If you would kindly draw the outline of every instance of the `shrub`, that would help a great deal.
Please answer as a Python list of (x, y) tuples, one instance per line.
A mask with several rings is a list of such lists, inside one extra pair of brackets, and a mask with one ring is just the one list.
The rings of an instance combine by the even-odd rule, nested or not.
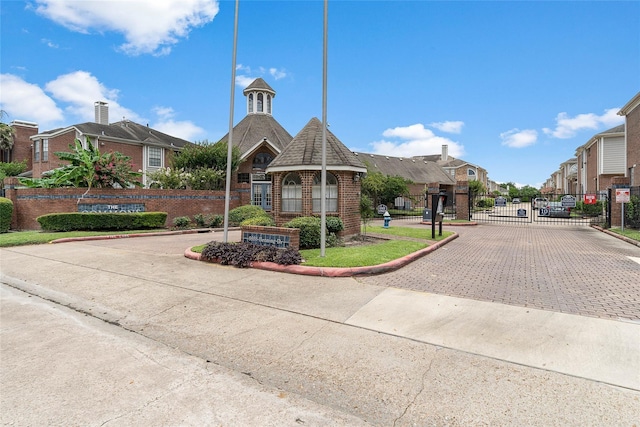
[(300, 229), (300, 248), (303, 249), (319, 248), (321, 243), (320, 218), (316, 217), (297, 217), (284, 224), (284, 227), (289, 228), (296, 228)]
[(203, 250), (201, 254), (201, 259), (205, 261), (217, 261), (224, 265), (233, 265), (241, 268), (248, 267), (252, 261), (273, 262), (283, 265), (300, 264), (302, 259), (298, 251), (292, 248), (280, 249), (270, 246), (262, 246), (244, 242), (236, 243), (210, 242)]
[[(321, 219), (318, 217), (297, 217), (282, 225), (287, 228), (296, 228), (300, 229), (300, 249), (308, 249), (319, 248), (321, 245)], [(337, 245), (341, 242), (332, 230), (339, 231), (345, 229), (341, 219), (337, 217), (326, 217), (326, 246), (332, 247)]]
[(344, 230), (344, 225), (342, 219), (339, 217), (326, 217), (326, 228), (328, 232), (333, 233), (337, 233)]
[(583, 215), (591, 217), (597, 216), (601, 214), (603, 209), (603, 205), (602, 201), (598, 201), (594, 204), (587, 204), (582, 201), (578, 201), (576, 205), (576, 210), (582, 211)]
[(214, 215), (211, 219), (209, 226), (212, 228), (217, 228), (223, 226), (224, 221), (224, 217), (225, 216), (217, 214), (219, 215)]
[(208, 227), (209, 217), (202, 214), (197, 214), (193, 216), (194, 220), (194, 221), (198, 227)]
[(625, 204), (625, 223), (628, 227), (633, 228), (640, 229), (640, 197), (634, 195), (630, 197), (630, 202)]
[(43, 230), (52, 231), (100, 230), (128, 230), (149, 229), (164, 228), (167, 216), (166, 212), (141, 212), (139, 213), (61, 213), (49, 214), (38, 217), (37, 220)]
[(476, 203), (476, 207), (481, 208), (489, 208), (493, 207), (495, 202), (494, 199), (490, 198), (485, 198), (478, 200)]
[(17, 176), (26, 171), (27, 167), (26, 159), (20, 162), (0, 162), (0, 180), (7, 176), (11, 177), (12, 176)]
[(13, 207), (12, 201), (8, 198), (0, 197), (0, 233), (5, 233), (9, 230), (11, 223)]
[(258, 216), (247, 219), (241, 222), (240, 226), (275, 226), (275, 220), (271, 217), (267, 215), (262, 216)]
[(191, 222), (190, 218), (186, 216), (180, 216), (182, 217), (177, 217), (173, 219), (173, 225), (177, 228), (187, 228), (190, 226)]
[(262, 216), (267, 216), (268, 214), (260, 206), (250, 205), (246, 205), (235, 208), (229, 211), (229, 223), (234, 226), (238, 226), (245, 220), (253, 217)]

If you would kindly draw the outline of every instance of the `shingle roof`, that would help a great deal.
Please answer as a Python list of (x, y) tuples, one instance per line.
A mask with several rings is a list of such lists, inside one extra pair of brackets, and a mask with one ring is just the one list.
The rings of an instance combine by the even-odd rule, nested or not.
[(189, 141), (169, 135), (159, 131), (134, 122), (125, 120), (107, 125), (93, 122), (88, 122), (67, 127), (68, 128), (60, 128), (40, 133), (39, 135), (53, 135), (74, 128), (87, 136), (109, 137), (141, 143), (180, 148), (190, 143)]
[(458, 167), (464, 165), (469, 162), (449, 156), (447, 160), (441, 160), (442, 155), (438, 154), (436, 155), (432, 155), (416, 156), (412, 157), (417, 160), (421, 160), (425, 161), (434, 162), (443, 167)]
[(599, 133), (598, 135), (610, 134), (615, 133), (624, 133), (625, 131), (625, 125), (623, 124), (617, 126), (607, 130)]
[[(233, 145), (239, 148), (242, 156), (243, 156), (266, 138), (278, 151), (282, 151), (291, 141), (293, 138), (271, 115), (265, 114), (247, 114), (233, 129)], [(219, 141), (227, 142), (229, 137), (228, 133)]]
[(245, 94), (250, 91), (255, 90), (262, 90), (266, 91), (271, 92), (273, 97), (275, 97), (275, 92), (266, 82), (266, 81), (261, 78), (257, 78), (244, 89), (243, 94)]
[[(273, 161), (267, 168), (267, 172), (301, 169), (314, 170), (319, 169), (322, 165), (322, 123), (314, 116)], [(334, 170), (351, 170), (359, 172), (366, 172), (366, 167), (359, 158), (344, 145), (334, 134), (327, 130), (326, 135), (326, 166)]]
[(368, 166), (369, 170), (377, 171), (385, 175), (395, 176), (397, 175), (410, 180), (416, 183), (439, 183), (445, 185), (454, 185), (455, 181), (436, 162), (432, 161), (423, 160), (417, 157), (409, 158), (404, 158), (357, 152), (358, 157)]

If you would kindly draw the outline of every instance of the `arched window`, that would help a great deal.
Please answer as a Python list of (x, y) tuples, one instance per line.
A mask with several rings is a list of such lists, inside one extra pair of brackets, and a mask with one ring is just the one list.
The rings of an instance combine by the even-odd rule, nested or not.
[(296, 173), (288, 173), (284, 178), (282, 182), (282, 212), (302, 212), (302, 185), (300, 176)]
[(252, 165), (253, 169), (257, 169), (264, 170), (270, 164), (273, 159), (272, 155), (268, 153), (258, 153), (254, 158), (253, 163)]
[(251, 113), (253, 112), (253, 94), (249, 94), (248, 101), (248, 112)]
[(263, 112), (263, 94), (261, 93), (260, 92), (257, 96), (257, 112)]
[[(331, 173), (327, 172), (326, 177), (326, 191), (325, 195), (326, 201), (326, 211), (331, 212), (337, 212), (338, 208), (338, 187), (337, 178)], [(321, 173), (317, 173), (314, 177), (312, 190), (313, 212), (321, 212)]]
[(272, 100), (271, 95), (268, 94), (267, 97), (267, 112), (268, 114), (272, 114), (271, 102)]

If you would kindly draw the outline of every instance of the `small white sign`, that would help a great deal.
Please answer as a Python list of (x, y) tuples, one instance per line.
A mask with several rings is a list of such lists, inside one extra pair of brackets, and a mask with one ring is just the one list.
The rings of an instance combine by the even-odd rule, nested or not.
[(629, 203), (630, 201), (630, 189), (628, 188), (618, 188), (614, 191), (616, 191), (616, 203)]
[(379, 204), (381, 205), (378, 205), (377, 210), (378, 214), (382, 215), (383, 214), (386, 212), (387, 212), (387, 206), (383, 204)]

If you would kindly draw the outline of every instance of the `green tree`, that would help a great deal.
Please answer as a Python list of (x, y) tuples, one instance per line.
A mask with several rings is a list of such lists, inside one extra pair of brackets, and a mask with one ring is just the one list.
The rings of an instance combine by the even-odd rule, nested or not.
[[(227, 161), (227, 144), (222, 142), (211, 144), (207, 140), (186, 146), (171, 159), (172, 166), (176, 169), (183, 169), (186, 171), (192, 171), (201, 168), (207, 168), (219, 170), (226, 173)], [(234, 146), (232, 149), (232, 171), (237, 170), (240, 162), (240, 153), (239, 148)]]
[(539, 193), (538, 189), (528, 185), (522, 186), (519, 191), (520, 195), (520, 196), (523, 200), (524, 201), (529, 201), (536, 197)]
[(399, 176), (393, 176), (383, 175), (381, 172), (375, 171), (366, 175), (361, 181), (361, 187), (362, 193), (368, 196), (375, 205), (392, 203), (397, 196), (408, 196), (409, 191), (408, 186), (412, 181)]
[(469, 188), (470, 193), (475, 196), (476, 195), (485, 193), (485, 188), (484, 184), (480, 181), (476, 180), (473, 180), (468, 182)]
[(362, 193), (360, 198), (359, 209), (360, 214), (364, 228), (364, 234), (366, 237), (366, 229), (369, 222), (374, 217), (375, 213), (372, 201), (366, 194)]
[[(10, 152), (14, 145), (15, 136), (15, 132), (14, 128), (7, 124), (0, 122), (0, 148), (4, 153), (4, 158), (0, 160), (7, 161), (7, 163), (10, 159)], [(0, 120), (7, 113), (3, 110), (0, 110)]]
[(100, 153), (87, 137), (87, 148), (83, 147), (81, 141), (76, 138), (75, 145), (69, 145), (71, 152), (59, 152), (53, 153), (61, 160), (69, 162), (68, 164), (62, 165), (58, 168), (48, 172), (43, 178), (23, 178), (19, 181), (24, 185), (31, 187), (49, 188), (60, 187), (79, 187), (91, 189), (95, 187), (102, 188), (126, 188), (132, 185), (140, 185), (139, 178), (141, 174), (132, 170), (131, 158), (117, 152)]

